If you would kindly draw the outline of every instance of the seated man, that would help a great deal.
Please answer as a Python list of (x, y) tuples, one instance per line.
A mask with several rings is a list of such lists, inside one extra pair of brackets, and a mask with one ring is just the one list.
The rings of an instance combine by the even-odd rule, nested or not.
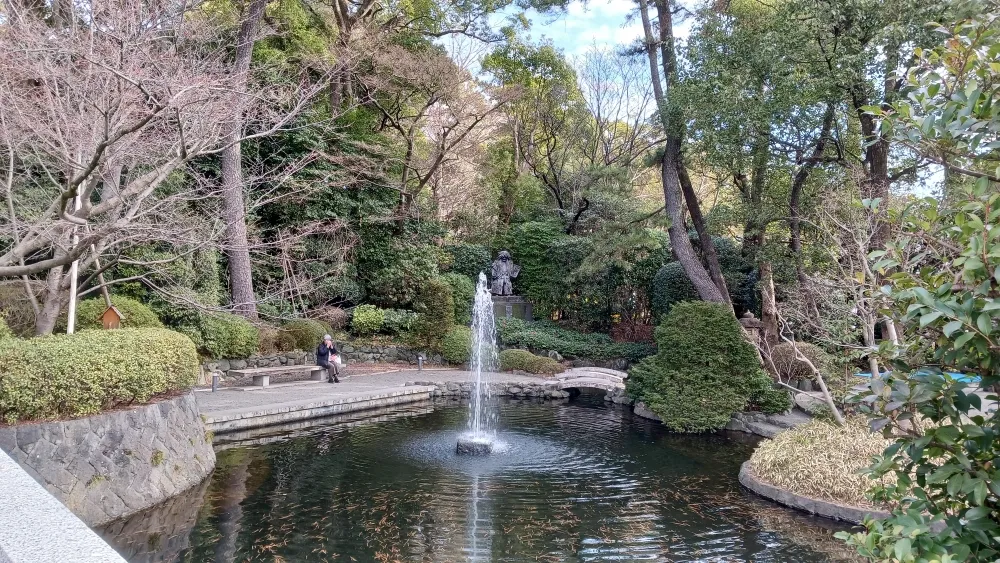
[(337, 354), (339, 354), (332, 340), (331, 336), (327, 334), (323, 338), (316, 351), (317, 366), (318, 365), (326, 369), (329, 383), (339, 383), (338, 375), (339, 371)]

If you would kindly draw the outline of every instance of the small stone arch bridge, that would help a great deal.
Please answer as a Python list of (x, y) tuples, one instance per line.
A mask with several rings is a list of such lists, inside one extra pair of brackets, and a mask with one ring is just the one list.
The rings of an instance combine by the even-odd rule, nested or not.
[(558, 375), (544, 383), (555, 386), (559, 390), (586, 388), (599, 389), (612, 393), (625, 389), (624, 379), (628, 376), (625, 372), (611, 369), (594, 367), (573, 368)]

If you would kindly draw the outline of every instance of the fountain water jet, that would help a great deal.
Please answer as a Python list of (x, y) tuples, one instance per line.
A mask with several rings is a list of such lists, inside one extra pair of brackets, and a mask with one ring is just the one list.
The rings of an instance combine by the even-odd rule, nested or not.
[(470, 367), (474, 375), (475, 382), (471, 398), (467, 433), (459, 438), (456, 450), (458, 454), (484, 455), (491, 453), (496, 436), (496, 414), (490, 403), (489, 377), (496, 371), (499, 362), (496, 344), (496, 333), (492, 298), (486, 275), (481, 272), (477, 286), (472, 317)]

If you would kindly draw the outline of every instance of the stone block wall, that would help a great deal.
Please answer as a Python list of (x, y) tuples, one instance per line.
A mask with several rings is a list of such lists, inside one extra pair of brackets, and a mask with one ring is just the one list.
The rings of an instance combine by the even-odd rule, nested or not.
[(210, 436), (206, 433), (195, 398), (190, 393), (175, 398), (126, 410), (114, 411), (86, 418), (29, 424), (0, 428), (0, 447), (29, 474), (89, 526), (98, 526), (149, 508), (202, 482), (214, 468), (216, 459)]

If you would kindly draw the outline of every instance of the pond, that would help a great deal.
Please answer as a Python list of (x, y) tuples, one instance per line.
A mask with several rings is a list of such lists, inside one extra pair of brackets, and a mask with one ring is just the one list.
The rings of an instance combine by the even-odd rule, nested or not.
[(456, 456), (455, 442), (466, 421), (468, 405), (452, 402), (417, 405), (346, 422), (317, 421), (306, 427), (218, 439), (218, 468), (206, 483), (164, 505), (101, 529), (105, 538), (131, 562), (331, 561), (512, 562), (535, 561), (736, 561), (813, 562), (850, 560), (850, 552), (830, 536), (841, 527), (833, 522), (796, 513), (753, 496), (737, 484), (738, 467), (752, 454), (753, 441), (725, 435), (679, 436), (593, 396), (582, 395), (568, 402), (501, 401), (498, 409), (501, 444), (490, 457)]

